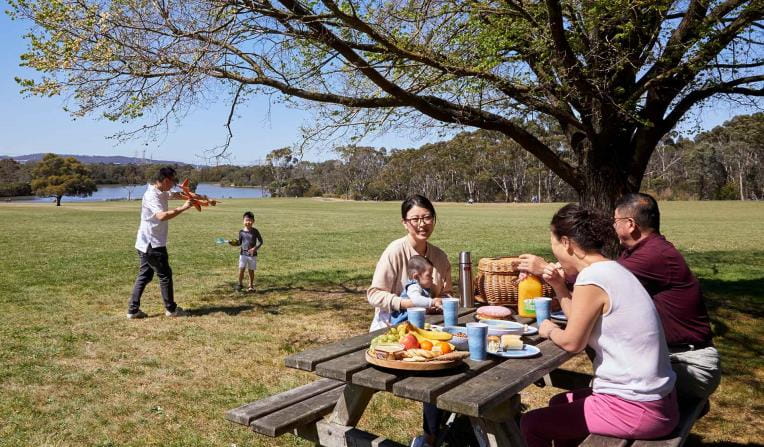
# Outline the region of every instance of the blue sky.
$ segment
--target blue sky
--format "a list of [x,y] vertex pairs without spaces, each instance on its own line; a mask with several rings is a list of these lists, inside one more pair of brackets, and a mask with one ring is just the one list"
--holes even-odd
[[[115,133],[132,127],[93,118],[82,118],[75,120],[63,110],[64,98],[23,97],[13,77],[34,77],[34,72],[19,66],[19,56],[25,49],[26,45],[22,37],[26,30],[26,23],[10,20],[6,14],[0,12],[0,123],[0,155],[19,155],[41,152],[68,153],[72,154],[140,156],[145,151],[146,157],[195,163],[202,163],[204,151],[223,143],[226,135],[223,125],[228,112],[224,104],[211,104],[208,109],[195,111],[158,141],[133,140],[121,143],[107,138]],[[237,164],[251,164],[263,159],[273,149],[292,145],[300,141],[299,127],[311,121],[310,113],[283,107],[277,104],[270,105],[265,97],[258,97],[239,110],[239,117],[234,124],[234,138],[229,149],[231,162]],[[689,132],[698,127],[708,129],[720,124],[734,115],[751,112],[723,105],[705,109],[682,126]],[[424,140],[415,140],[400,135],[388,134],[364,140],[362,144],[391,148],[415,147],[437,139],[435,135]],[[331,153],[314,151],[305,154],[304,159],[321,160],[333,157]]]

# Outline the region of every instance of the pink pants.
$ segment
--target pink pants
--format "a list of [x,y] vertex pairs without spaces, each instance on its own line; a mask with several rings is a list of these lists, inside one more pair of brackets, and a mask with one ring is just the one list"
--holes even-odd
[[528,447],[551,447],[553,440],[555,446],[575,446],[585,439],[590,433],[628,439],[654,439],[669,434],[678,423],[679,415],[675,392],[671,393],[663,399],[648,402],[630,401],[611,395],[593,393],[591,388],[586,388],[556,395],[551,399],[548,407],[531,411],[523,415],[521,421],[521,430]]

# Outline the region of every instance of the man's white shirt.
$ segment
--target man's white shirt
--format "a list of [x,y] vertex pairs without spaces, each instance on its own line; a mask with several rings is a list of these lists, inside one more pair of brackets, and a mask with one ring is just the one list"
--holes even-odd
[[147,252],[149,244],[153,247],[163,247],[167,245],[168,228],[168,221],[162,221],[157,217],[157,213],[167,211],[170,193],[160,191],[154,184],[149,184],[147,189],[143,196],[141,211],[141,219],[136,241],[135,248],[143,253]]

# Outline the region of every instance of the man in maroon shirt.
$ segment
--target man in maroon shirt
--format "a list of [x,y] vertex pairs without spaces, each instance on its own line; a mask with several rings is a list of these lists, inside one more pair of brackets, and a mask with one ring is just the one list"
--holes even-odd
[[616,203],[614,214],[614,227],[624,250],[618,261],[638,278],[653,299],[661,320],[671,355],[672,366],[677,374],[677,389],[679,396],[706,398],[718,387],[721,375],[718,352],[713,345],[711,329],[699,282],[689,269],[682,255],[660,233],[660,213],[656,200],[648,194],[635,193],[623,196]]

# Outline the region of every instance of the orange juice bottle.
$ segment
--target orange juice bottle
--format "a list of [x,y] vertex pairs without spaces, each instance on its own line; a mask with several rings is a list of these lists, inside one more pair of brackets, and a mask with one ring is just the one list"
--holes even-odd
[[542,296],[542,283],[535,275],[529,275],[518,284],[518,315],[525,317],[535,317],[535,305],[533,299],[537,298]]

